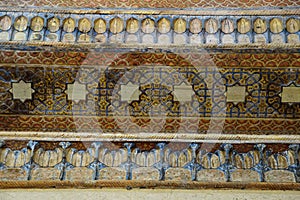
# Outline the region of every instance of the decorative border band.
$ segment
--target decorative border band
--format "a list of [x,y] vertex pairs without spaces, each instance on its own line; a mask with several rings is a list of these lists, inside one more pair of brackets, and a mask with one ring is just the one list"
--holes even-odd
[[[191,188],[198,188],[206,182],[208,187],[215,183],[219,183],[219,187],[233,187],[235,182],[237,187],[244,183],[264,182],[273,183],[288,183],[292,186],[300,181],[299,171],[300,167],[299,162],[299,144],[295,144],[289,145],[285,151],[275,152],[272,149],[272,145],[259,144],[253,145],[251,149],[246,151],[239,147],[229,144],[221,144],[217,150],[205,147],[205,144],[192,143],[181,146],[180,150],[174,148],[175,143],[157,143],[156,146],[148,150],[143,150],[134,147],[136,143],[124,143],[120,146],[108,145],[101,142],[94,142],[86,145],[85,149],[80,149],[69,142],[62,142],[54,144],[51,149],[40,146],[39,142],[35,141],[29,141],[26,148],[18,149],[6,147],[5,141],[0,141],[0,152],[2,156],[0,158],[0,188],[24,187],[24,181],[34,182],[45,181],[40,187],[46,187],[58,183],[54,181],[65,181],[66,185],[73,185],[67,181],[77,182],[83,185],[87,182],[92,182],[96,185],[101,186],[106,180],[108,185],[115,184],[115,187],[121,187],[127,184],[131,187],[138,187],[143,183],[145,187],[153,186],[152,184],[158,181],[165,182],[157,186],[182,187],[182,183],[189,183]],[[36,187],[36,184],[30,184],[26,187]],[[224,184],[228,182],[232,182],[232,184]],[[85,187],[92,187],[87,184]],[[57,185],[63,186],[64,184]]]
[[295,43],[291,44],[284,43],[254,44],[256,43],[242,44],[200,44],[196,45],[190,44],[181,45],[175,44],[164,45],[160,44],[142,44],[137,46],[137,44],[119,44],[121,43],[113,44],[107,44],[83,43],[85,44],[75,43],[49,42],[40,41],[42,42],[34,42],[28,41],[24,42],[20,41],[5,41],[7,42],[0,41],[0,45],[2,48],[2,50],[9,50],[13,49],[18,50],[28,50],[32,49],[37,50],[44,50],[46,49],[50,51],[61,50],[69,50],[74,51],[81,50],[86,51],[95,49],[98,50],[107,50],[115,48],[127,50],[133,50],[131,49],[142,51],[154,50],[162,51],[166,50],[167,51],[171,49],[174,50],[181,50],[181,49],[190,51],[202,49],[215,49],[224,50],[233,48],[237,50],[241,49],[257,49],[261,50],[280,49],[288,49],[292,50],[294,49],[298,50],[300,48],[300,44]]
[[298,15],[299,13],[300,6],[292,7],[286,7],[283,10],[282,7],[275,7],[267,9],[263,8],[223,8],[219,9],[209,8],[187,8],[183,9],[169,8],[154,8],[156,9],[146,8],[139,9],[133,8],[101,8],[97,9],[91,8],[82,9],[76,8],[65,8],[53,7],[49,8],[45,7],[6,7],[0,6],[0,12],[22,12],[43,13],[66,14],[95,14],[112,15],[117,14],[148,15],[191,15],[204,16],[208,15],[217,16],[221,15],[244,16],[249,15],[253,16],[264,15],[266,16],[279,15],[283,16],[288,15]]
[[198,182],[164,181],[123,181],[108,180],[104,181],[46,181],[0,181],[0,189],[22,189],[28,188],[32,189],[34,188],[45,189],[49,188],[50,189],[65,189],[70,188],[75,189],[90,188],[88,189],[97,188],[121,188],[129,190],[134,188],[147,189],[147,188],[152,189],[154,188],[159,189],[195,189],[199,190],[204,189],[227,189],[266,190],[292,190],[299,191],[300,183],[267,183],[263,182],[243,183],[235,183],[231,182],[219,183]]
[[104,141],[120,142],[123,141],[133,141],[156,142],[162,141],[181,142],[195,142],[218,143],[230,143],[234,144],[253,143],[300,143],[300,135],[251,135],[246,133],[244,134],[222,134],[217,133],[201,134],[179,133],[135,133],[137,134],[129,133],[102,133],[80,132],[17,132],[13,131],[5,132],[1,131],[0,134],[0,138],[6,140],[37,140],[46,141],[50,140],[55,141],[78,141],[87,142],[99,140]]
[[281,12],[274,11],[269,13],[263,10],[255,11],[232,11],[218,14],[215,10],[209,11],[191,11],[191,13],[183,11],[126,11],[117,10],[113,11],[85,10],[80,11],[52,10],[34,10],[31,12],[24,10],[16,12],[5,8],[7,10],[0,11],[0,46],[24,44],[31,46],[43,46],[47,45],[59,47],[76,47],[77,43],[79,47],[92,48],[113,47],[126,46],[131,47],[142,46],[153,47],[170,46],[179,47],[183,45],[194,46],[200,48],[214,48],[220,46],[224,48],[229,48],[233,46],[239,48],[253,48],[257,47],[270,48],[299,48],[300,40],[300,20],[298,15],[299,9],[284,10],[285,14]]

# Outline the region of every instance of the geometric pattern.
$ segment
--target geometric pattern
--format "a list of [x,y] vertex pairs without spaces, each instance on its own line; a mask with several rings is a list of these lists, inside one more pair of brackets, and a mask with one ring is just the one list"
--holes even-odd
[[[264,118],[298,118],[300,114],[298,101],[288,102],[282,101],[281,93],[292,84],[296,89],[300,84],[300,69],[291,70],[286,68],[262,68],[258,69],[240,68],[224,68],[182,67],[166,67],[162,66],[148,67],[122,68],[108,67],[102,70],[95,67],[29,67],[13,66],[1,68],[2,73],[0,82],[2,87],[0,95],[1,101],[0,114],[8,114],[27,113],[33,115],[45,114],[70,115],[111,116],[115,115],[126,116],[149,116],[147,114],[191,117],[234,117],[253,118],[257,117]],[[24,103],[10,93],[12,83],[16,89],[15,82],[19,80],[32,84],[31,87],[35,92]],[[128,102],[123,100],[121,88],[130,83],[139,86],[138,99],[134,99]],[[73,82],[80,93],[70,99],[70,86]],[[160,110],[151,110],[152,102],[158,102],[162,106]],[[178,90],[188,95],[182,95],[183,102],[173,94],[178,94]],[[233,89],[238,89],[239,95],[245,92],[241,97],[231,94]],[[166,110],[164,114],[160,112],[163,106]],[[230,95],[230,99],[226,99],[226,95]],[[192,89],[184,88],[188,86]],[[79,86],[75,85],[80,82]]]
[[[245,138],[249,141],[266,140],[286,142],[291,141],[295,142],[299,141],[300,121],[296,119],[263,119],[259,118],[255,119],[251,118],[249,119],[242,118],[238,119],[222,118],[175,118],[167,117],[155,118],[135,117],[133,118],[129,117],[125,118],[116,116],[112,117],[82,116],[78,116],[50,115],[46,116],[28,115],[3,115],[0,116],[0,129],[2,137],[8,138],[33,137],[42,139],[44,134],[45,139],[52,136],[58,138],[63,134],[65,138],[76,139],[81,138],[81,140],[93,140],[98,138],[121,140],[130,136],[136,140],[142,140],[151,136],[151,140],[159,139],[164,140],[197,140],[219,140],[223,139],[225,141],[237,140],[238,143]],[[150,124],[151,119],[156,119],[151,123],[161,129],[159,133],[151,134],[151,130],[144,129]],[[36,135],[35,132],[46,132],[40,135]],[[147,132],[146,135],[138,134]],[[118,133],[124,133],[124,135],[118,135]],[[260,136],[262,137],[250,137],[252,136]],[[8,131],[6,134],[2,131]],[[213,135],[206,135],[208,133]],[[275,138],[270,137],[274,135]]]
[[[166,141],[201,141],[212,142],[221,141],[233,143],[244,141],[248,143],[260,141],[287,143],[293,141],[298,141],[299,129],[299,102],[295,97],[293,101],[286,101],[286,88],[299,87],[299,80],[300,54],[296,49],[272,50],[210,50],[189,52],[177,50],[173,52],[157,52],[151,49],[147,52],[114,50],[103,49],[99,52],[75,51],[60,52],[52,51],[20,51],[4,50],[0,52],[1,64],[0,84],[1,88],[0,93],[1,102],[0,111],[0,134],[3,139],[22,139],[34,138],[38,140],[44,140],[48,138],[59,138],[63,135],[71,140],[114,140],[119,141],[130,139],[140,141],[147,141],[151,137],[151,141],[161,140]],[[29,83],[34,92],[30,98],[23,102],[15,98],[11,92],[12,84],[21,81]],[[234,87],[239,89],[238,95],[231,91]],[[81,92],[75,92],[77,98],[74,94],[74,88]],[[13,131],[21,131],[16,136]],[[245,92],[241,93],[241,87]]]
[[120,89],[121,95],[121,101],[129,101],[129,102],[134,100],[138,100],[139,98],[139,87],[138,85],[134,85],[130,83],[129,83],[125,85],[121,85],[121,91]]
[[78,83],[75,82],[74,84],[68,84],[67,87],[66,94],[68,95],[68,99],[71,100],[75,101],[77,104],[79,101],[80,100],[85,100],[86,98],[87,91],[86,90],[85,85]]
[[11,91],[14,99],[19,99],[24,102],[27,99],[31,99],[32,95],[32,94],[34,91],[35,90],[31,89],[31,84],[29,83],[25,83],[25,82],[21,80],[19,83],[12,83],[12,87]]
[[1,66],[17,65],[58,66],[93,66],[97,65],[102,66],[115,66],[124,67],[149,65],[150,63],[154,63],[158,65],[186,67],[191,65],[196,66],[207,67],[214,66],[222,68],[226,67],[255,68],[259,68],[263,67],[270,68],[295,68],[300,67],[300,54],[298,50],[289,49],[279,50],[281,49],[271,50],[255,50],[248,49],[240,50],[236,49],[228,50],[225,49],[217,51],[209,49],[204,49],[204,51],[190,50],[187,52],[175,48],[170,52],[158,52],[150,49],[146,52],[134,51],[123,51],[113,52],[103,50],[99,52],[81,51],[70,50],[66,52],[58,51],[35,51],[13,50],[4,50],[0,51],[0,60]]
[[235,7],[239,8],[244,7],[275,7],[275,6],[279,7],[300,6],[299,2],[291,0],[285,1],[278,0],[274,1],[265,0],[255,1],[252,0],[248,1],[231,0],[213,1],[207,2],[209,1],[201,0],[196,1],[190,0],[184,2],[180,1],[157,0],[149,1],[143,1],[135,0],[129,1],[119,0],[113,1],[97,0],[93,1],[83,0],[79,2],[74,3],[74,0],[55,0],[51,1],[45,0],[36,1],[18,0],[13,1],[1,1],[0,6],[36,6],[43,6],[50,7],[54,6],[61,7],[79,7],[96,8],[94,7],[113,8],[117,7],[122,8],[134,7],[143,8],[188,8],[192,7],[197,8],[212,8]]
[[195,188],[214,188],[299,189],[300,97],[300,39],[299,2],[290,0],[232,1],[194,1],[158,0],[148,1],[106,1],[100,0],[75,2],[71,0],[37,1],[17,0],[0,2],[0,124],[0,188],[91,187],[123,187],[128,189],[150,187]]
[[[300,54],[295,50],[278,50],[274,51],[260,50],[227,50],[196,52],[141,52],[110,52],[106,50],[99,52],[84,52],[70,51],[66,52],[26,51],[8,51],[0,51],[1,64],[0,85],[0,117],[0,131],[26,131],[30,135],[32,131],[44,132],[49,137],[71,132],[80,132],[76,135],[88,140],[82,133],[96,133],[89,138],[114,138],[110,133],[124,133],[141,139],[142,135],[136,136],[135,133],[158,133],[154,137],[163,137],[166,141],[172,138],[172,134],[176,133],[179,141],[191,136],[184,134],[193,133],[199,133],[197,141],[202,141],[205,136],[200,134],[210,133],[215,134],[220,133],[227,134],[223,139],[231,141],[251,135],[260,135],[267,140],[267,135],[278,135],[278,141],[285,142],[293,140],[298,141],[296,137],[299,133],[299,103],[297,96],[286,102],[286,88],[299,87],[299,80]],[[34,92],[30,98],[23,102],[15,98],[11,92],[13,84],[21,81],[26,82]],[[244,95],[238,89],[238,96],[232,91],[236,88],[243,88]],[[7,138],[14,138],[13,134],[5,133]],[[25,137],[26,133],[19,133],[17,137]],[[132,93],[131,84],[136,92]],[[76,96],[72,93],[76,87]],[[248,141],[255,141],[249,137]],[[72,134],[66,137],[73,138]],[[103,135],[98,133],[108,133]]]

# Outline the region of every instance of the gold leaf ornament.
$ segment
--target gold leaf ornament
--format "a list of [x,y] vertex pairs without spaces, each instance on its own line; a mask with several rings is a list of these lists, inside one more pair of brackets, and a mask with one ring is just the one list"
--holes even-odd
[[265,20],[261,18],[257,18],[254,22],[254,30],[256,33],[261,34],[265,32],[266,32],[267,28],[266,22]]
[[5,16],[0,17],[0,30],[5,31],[9,30],[11,27],[11,22],[12,24],[11,18],[7,15],[3,15]]
[[101,34],[102,33],[106,32],[106,21],[104,19],[100,18],[98,20],[97,18],[94,22],[94,29],[96,32]]
[[195,18],[191,20],[190,23],[189,29],[192,33],[197,34],[201,32],[202,28],[202,23],[200,19],[196,18]]
[[110,22],[110,31],[115,34],[122,32],[124,28],[123,20],[121,18],[117,17],[115,18],[113,18]]
[[56,17],[52,17],[54,18],[50,18],[47,23],[47,29],[51,32],[57,32],[59,30],[60,26],[60,20]]
[[31,25],[30,27],[33,31],[38,32],[42,30],[44,26],[44,19],[41,17],[37,16],[31,19]]
[[165,18],[163,18],[159,20],[158,23],[158,30],[159,32],[164,34],[169,32],[171,28],[171,25],[169,20]]
[[205,23],[205,29],[207,33],[213,34],[217,32],[218,30],[218,21],[215,19],[212,18],[208,19]]
[[70,33],[74,31],[75,29],[75,20],[72,18],[66,18],[63,23],[63,30],[68,33]]
[[126,26],[126,30],[128,33],[132,33],[132,34],[137,32],[139,28],[139,24],[138,20],[134,18],[129,18],[131,19],[127,20]]
[[143,32],[148,34],[154,32],[155,28],[155,23],[152,19],[148,18],[147,18],[143,20],[142,23],[142,30]]
[[28,23],[28,19],[24,16],[20,16],[18,17],[17,17],[14,23],[14,27],[16,30],[21,32],[26,30],[27,28]]
[[187,26],[186,20],[182,19],[183,18],[179,18],[175,20],[174,21],[174,30],[175,32],[180,34],[185,32],[186,30],[186,24]]
[[82,33],[86,33],[90,31],[92,26],[91,23],[91,21],[90,20],[86,18],[81,18],[83,19],[80,19],[78,23],[78,27],[79,31],[84,32]]
[[238,20],[237,24],[237,28],[239,33],[244,34],[248,33],[251,29],[251,24],[250,20],[245,18],[242,18]]

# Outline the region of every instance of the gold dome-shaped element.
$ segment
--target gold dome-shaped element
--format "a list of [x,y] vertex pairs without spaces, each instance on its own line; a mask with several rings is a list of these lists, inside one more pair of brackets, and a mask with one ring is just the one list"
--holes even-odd
[[102,33],[106,32],[106,21],[104,19],[100,18],[98,20],[97,18],[94,22],[94,30],[98,33]]
[[234,30],[234,24],[232,20],[226,18],[226,19],[223,20],[221,24],[222,28],[222,32],[228,34],[228,33],[232,33]]
[[169,20],[165,18],[163,18],[159,20],[158,23],[158,30],[159,32],[164,34],[169,32],[171,28],[171,25]]
[[28,19],[24,16],[20,16],[16,18],[14,24],[14,28],[18,31],[25,31],[27,28],[28,23]]
[[218,21],[215,19],[212,18],[208,19],[205,23],[205,28],[206,32],[212,34],[217,32],[218,30]]
[[34,32],[38,32],[42,30],[44,26],[44,19],[41,17],[37,16],[31,19],[31,27],[30,25],[31,30],[36,31]]
[[291,18],[287,20],[286,24],[286,28],[289,33],[295,33],[299,31],[300,29],[300,21],[294,18]]
[[192,33],[197,34],[201,32],[202,28],[202,23],[200,19],[196,18],[195,18],[190,21],[189,29],[191,33],[192,31]]
[[185,32],[186,30],[186,24],[187,26],[186,20],[182,19],[183,18],[179,18],[175,20],[174,21],[174,30],[175,32],[180,34]]
[[7,15],[3,15],[5,16],[0,17],[0,30],[5,31],[9,30],[11,27],[11,22],[12,24],[11,18]]
[[47,23],[47,29],[51,32],[57,32],[59,30],[60,24],[60,20],[58,18],[54,17],[52,18],[50,18]]
[[282,20],[277,18],[273,18],[270,22],[270,29],[272,33],[279,33],[283,31],[283,29],[284,29]]
[[115,34],[122,32],[124,28],[123,20],[121,18],[117,17],[111,20],[110,21],[110,31]]
[[155,29],[155,23],[152,19],[148,18],[144,19],[142,22],[142,26],[141,28],[144,33],[148,33],[148,34],[153,32]]
[[84,32],[82,33],[86,33],[90,31],[92,26],[91,23],[91,21],[90,20],[86,18],[81,18],[83,19],[80,19],[78,23],[78,27],[79,31]]
[[74,31],[75,29],[75,20],[71,18],[66,18],[63,23],[63,30],[68,33],[70,33]]
[[250,20],[245,18],[242,18],[238,20],[237,25],[238,32],[242,34],[248,33],[251,29],[251,24]]
[[126,27],[126,31],[129,33],[135,33],[137,32],[139,28],[139,24],[137,19],[133,18],[129,18],[131,19],[127,20]]
[[266,32],[267,28],[267,25],[265,20],[261,18],[257,18],[254,22],[254,31],[259,34],[261,34],[265,32]]

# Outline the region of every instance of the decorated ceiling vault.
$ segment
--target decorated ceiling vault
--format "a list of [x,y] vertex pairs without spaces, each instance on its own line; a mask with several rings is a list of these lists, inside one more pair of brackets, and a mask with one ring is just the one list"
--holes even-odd
[[174,0],[146,1],[74,1],[26,1],[0,1],[0,188],[102,187],[193,188],[300,189],[300,51],[300,1],[287,0],[235,1],[178,1]]

